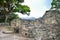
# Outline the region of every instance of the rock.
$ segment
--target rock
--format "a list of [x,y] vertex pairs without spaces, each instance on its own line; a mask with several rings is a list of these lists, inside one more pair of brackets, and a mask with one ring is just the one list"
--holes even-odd
[[4,34],[12,34],[14,32],[12,31],[3,31]]

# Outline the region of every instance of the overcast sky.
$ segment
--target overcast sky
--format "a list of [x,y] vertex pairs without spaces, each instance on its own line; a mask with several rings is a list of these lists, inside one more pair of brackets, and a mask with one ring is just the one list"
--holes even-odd
[[38,18],[43,16],[46,10],[49,10],[51,7],[51,1],[53,0],[24,0],[26,1],[22,4],[27,5],[30,7],[31,13],[30,11],[30,16],[19,14],[20,17],[25,18],[33,17]]

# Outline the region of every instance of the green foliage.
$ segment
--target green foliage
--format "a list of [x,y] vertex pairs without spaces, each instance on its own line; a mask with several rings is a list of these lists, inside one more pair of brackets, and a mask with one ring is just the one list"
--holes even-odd
[[[30,8],[26,5],[22,5],[20,4],[24,2],[24,0],[0,0],[0,14],[3,14],[6,22],[7,17],[6,19],[7,14],[8,15],[10,15],[10,13],[17,12],[19,12],[23,14],[27,14],[27,12],[30,12]],[[13,14],[12,13],[12,15],[13,15]]]
[[0,23],[4,22],[4,19],[0,19]]
[[[30,8],[29,7],[25,5],[23,5],[19,4],[25,1],[23,0],[0,0],[0,9],[1,7],[0,11],[2,12],[4,12],[3,11],[8,13],[13,12],[22,12],[20,11],[25,12],[30,12]],[[2,13],[2,15],[3,14],[5,13]]]
[[21,3],[25,1],[23,0],[18,0],[18,2],[22,2]]
[[26,5],[17,4],[16,8],[12,11],[17,12],[19,12],[23,14],[28,13],[26,12],[30,12],[30,8]]
[[17,14],[12,13],[8,15],[7,22],[9,22],[10,24],[11,20],[16,19],[18,19],[19,18]]
[[60,8],[60,0],[53,0],[51,4],[53,6],[51,7],[52,9],[55,8],[57,9]]

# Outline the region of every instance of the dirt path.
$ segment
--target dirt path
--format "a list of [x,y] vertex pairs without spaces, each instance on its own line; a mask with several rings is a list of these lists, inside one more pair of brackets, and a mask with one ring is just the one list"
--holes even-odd
[[29,38],[23,37],[19,34],[5,34],[0,31],[0,40],[34,40]]
[[[0,36],[0,40],[34,40],[32,39],[20,36],[16,34],[5,34],[2,36]],[[4,37],[4,35],[5,35],[5,36]]]

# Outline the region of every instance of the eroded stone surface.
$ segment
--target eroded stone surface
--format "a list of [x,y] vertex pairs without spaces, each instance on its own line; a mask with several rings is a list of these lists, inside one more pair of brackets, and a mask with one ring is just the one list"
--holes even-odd
[[[21,20],[17,21],[18,25],[17,28],[19,25],[19,29],[20,33],[18,34],[22,34],[18,37],[20,37],[19,40],[60,40],[60,11],[54,10],[49,10],[47,11],[46,11],[45,15],[41,18],[39,18],[35,20]],[[17,23],[14,21],[12,21],[12,24],[14,24],[14,22]],[[15,27],[15,26],[14,25],[14,27]]]

